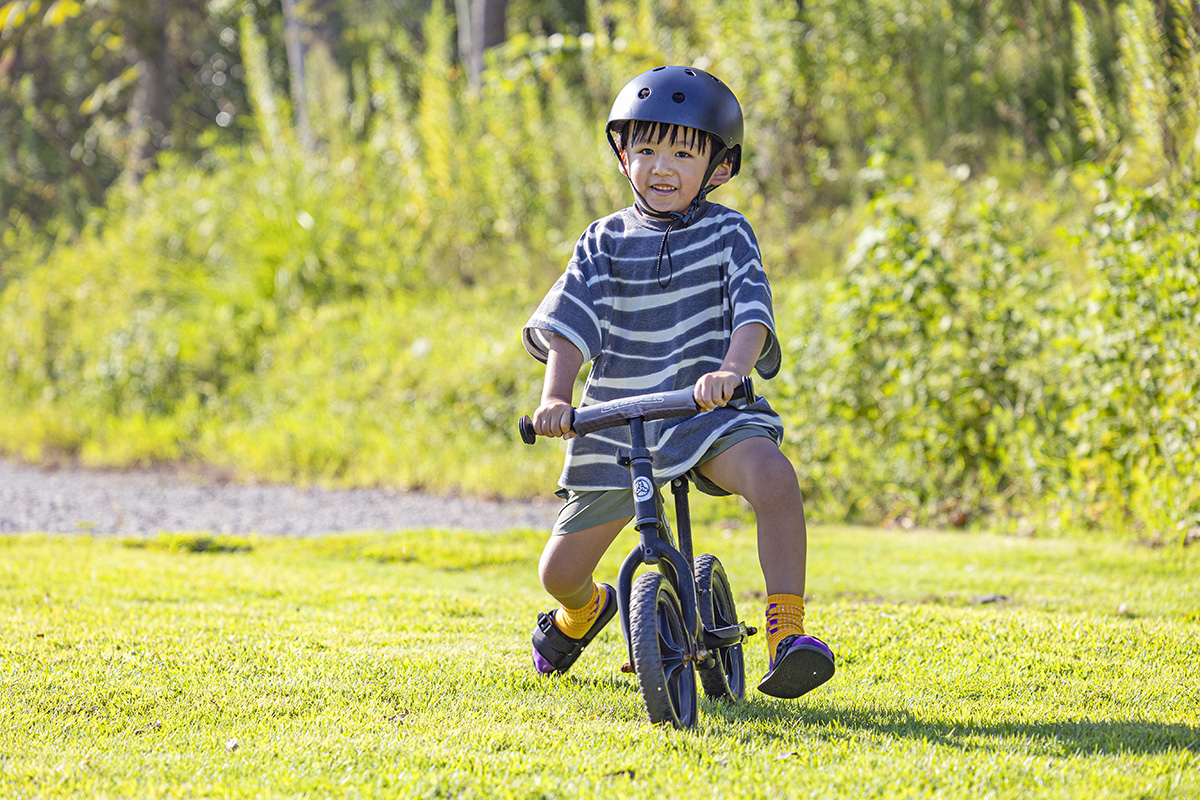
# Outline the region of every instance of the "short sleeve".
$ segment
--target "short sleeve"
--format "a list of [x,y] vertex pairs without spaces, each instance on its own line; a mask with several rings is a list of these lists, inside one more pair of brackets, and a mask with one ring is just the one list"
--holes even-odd
[[522,338],[525,349],[535,358],[544,363],[548,360],[550,340],[554,334],[564,337],[578,348],[587,362],[592,361],[602,349],[602,331],[591,289],[578,261],[573,259],[566,271],[555,283],[543,299],[523,329]]
[[739,227],[731,247],[728,281],[732,313],[732,331],[752,322],[762,323],[767,329],[768,336],[755,367],[756,371],[765,379],[773,378],[780,370],[782,351],[775,330],[771,289],[761,262],[761,257],[757,242],[748,222],[744,222]]

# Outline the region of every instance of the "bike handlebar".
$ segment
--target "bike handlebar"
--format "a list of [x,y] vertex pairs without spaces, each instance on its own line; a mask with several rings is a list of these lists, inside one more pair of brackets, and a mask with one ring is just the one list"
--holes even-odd
[[[689,416],[701,411],[695,401],[692,388],[652,393],[624,398],[572,409],[572,419],[571,430],[578,435],[583,435],[622,424],[630,419],[639,417],[647,421],[672,417]],[[729,400],[744,399],[752,403],[756,398],[751,377],[745,376]],[[534,444],[537,437],[530,418],[527,414],[518,421],[518,428],[522,441],[530,445]]]

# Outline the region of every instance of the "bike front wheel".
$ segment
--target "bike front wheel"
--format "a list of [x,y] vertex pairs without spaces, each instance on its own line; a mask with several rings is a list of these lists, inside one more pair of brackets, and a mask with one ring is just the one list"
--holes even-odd
[[669,723],[678,728],[687,728],[696,725],[698,704],[691,634],[685,628],[680,602],[674,587],[661,573],[645,573],[638,577],[632,588],[630,606],[630,632],[635,670],[640,691],[652,723]]

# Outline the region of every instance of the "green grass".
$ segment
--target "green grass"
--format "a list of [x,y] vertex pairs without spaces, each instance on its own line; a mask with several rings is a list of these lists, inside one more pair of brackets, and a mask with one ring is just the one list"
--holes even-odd
[[[138,542],[29,535],[0,537],[0,795],[8,797],[136,797],[351,796],[520,798],[543,797],[1193,797],[1200,793],[1200,610],[1196,548],[1146,549],[1124,543],[821,527],[811,533],[809,624],[838,652],[838,673],[829,685],[798,701],[776,701],[751,691],[740,705],[702,702],[700,727],[684,733],[648,725],[634,681],[617,670],[625,655],[617,625],[605,631],[568,677],[540,679],[528,667],[528,629],[546,601],[535,580],[542,535],[528,531],[497,535],[429,532],[295,540],[176,535]],[[744,617],[760,620],[760,584],[751,527],[702,530],[697,548],[716,552],[727,566]],[[765,668],[762,637],[752,639],[746,661],[752,683]],[[611,579],[622,553],[612,552],[601,577]]]

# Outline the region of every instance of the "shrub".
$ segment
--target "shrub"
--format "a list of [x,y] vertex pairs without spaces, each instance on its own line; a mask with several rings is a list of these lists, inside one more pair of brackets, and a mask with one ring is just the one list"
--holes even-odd
[[[976,515],[1013,517],[1019,526],[1094,526],[1135,530],[1155,539],[1186,537],[1200,525],[1199,445],[1200,301],[1197,289],[1197,187],[1193,183],[1138,189],[1107,182],[1108,197],[1084,215],[1016,200],[987,181],[966,184],[943,180],[918,191],[895,189],[876,201],[874,223],[863,231],[845,269],[820,292],[793,293],[806,299],[804,333],[793,342],[797,363],[785,380],[791,444],[797,451],[809,498],[822,515],[963,524]],[[1065,222],[1080,258],[1072,262],[1052,257],[1047,237]]]
[[1065,302],[1063,267],[1044,259],[1035,231],[1049,222],[1035,217],[1035,208],[1014,202],[992,181],[969,183],[946,175],[920,195],[905,187],[885,194],[876,202],[874,222],[862,232],[842,274],[824,288],[803,339],[793,343],[797,372],[788,382],[795,396],[794,437],[812,481],[811,494],[838,516],[962,521],[977,513],[1005,507],[1014,495],[1027,497],[1038,477],[1039,440],[1046,437],[1047,376],[1056,364],[1054,323]]
[[1090,521],[1130,525],[1152,538],[1181,538],[1200,526],[1200,426],[1200,244],[1200,182],[1172,180],[1143,190],[1116,186],[1077,238],[1088,257],[1089,287],[1070,311],[1077,349],[1066,366],[1062,394],[1063,424],[1074,446],[1065,471],[1063,504]]

